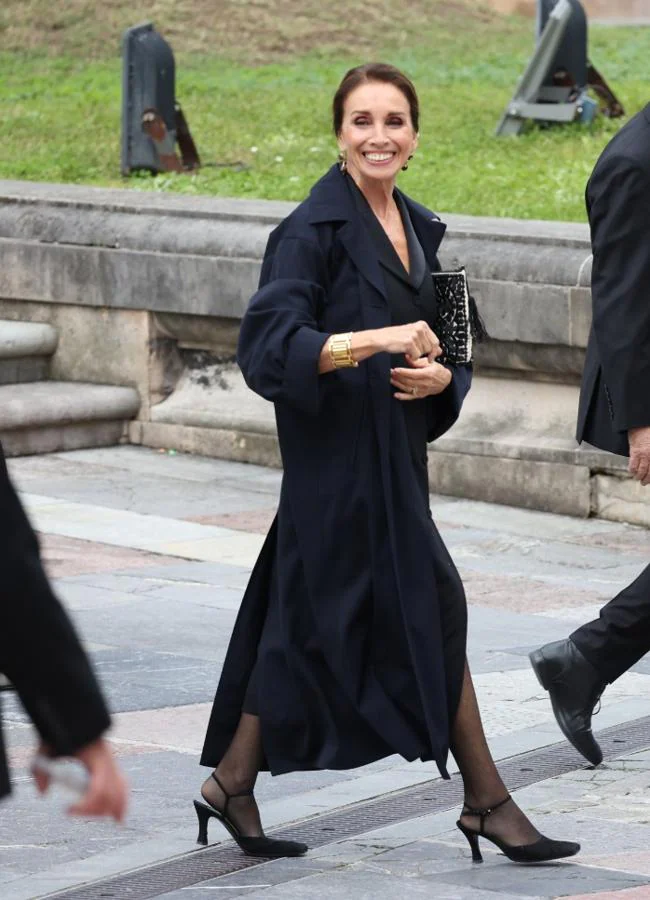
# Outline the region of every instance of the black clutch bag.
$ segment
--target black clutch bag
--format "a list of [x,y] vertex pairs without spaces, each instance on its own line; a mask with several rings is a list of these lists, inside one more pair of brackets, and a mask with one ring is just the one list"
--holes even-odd
[[474,345],[484,340],[488,335],[480,316],[474,298],[470,295],[465,268],[449,272],[432,272],[437,305],[436,319],[433,329],[439,340],[444,353],[436,361],[460,365],[470,363],[473,358]]

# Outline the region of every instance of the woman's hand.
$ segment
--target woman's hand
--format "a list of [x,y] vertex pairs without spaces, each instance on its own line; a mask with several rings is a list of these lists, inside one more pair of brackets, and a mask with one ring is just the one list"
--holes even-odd
[[418,322],[378,329],[375,334],[382,350],[394,354],[403,353],[411,363],[426,355],[427,361],[432,362],[441,354],[442,350],[438,338],[425,321]]
[[424,359],[417,359],[411,362],[411,368],[397,368],[391,369],[391,384],[399,390],[394,395],[396,399],[404,401],[416,400],[442,393],[452,381],[452,374],[447,368],[437,362]]

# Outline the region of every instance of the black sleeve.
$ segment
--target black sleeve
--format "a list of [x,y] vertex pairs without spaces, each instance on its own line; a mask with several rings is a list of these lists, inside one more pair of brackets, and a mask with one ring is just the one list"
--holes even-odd
[[67,615],[53,592],[42,567],[37,539],[9,479],[4,458],[0,452],[0,507],[2,511],[0,530],[0,614],[0,670],[10,678],[41,737],[58,755],[69,755],[99,737],[110,725],[109,714],[86,655]]
[[650,174],[632,161],[613,156],[596,172],[589,189],[593,255],[592,284],[593,326],[615,429],[622,432],[632,428],[650,425]]
[[263,285],[251,300],[241,324],[237,354],[237,361],[250,388],[269,401],[287,403],[310,415],[317,415],[320,404],[320,393],[318,363],[322,348],[329,335],[318,328],[325,296],[326,268],[320,247],[310,241],[298,238],[284,238],[265,259],[263,271]]

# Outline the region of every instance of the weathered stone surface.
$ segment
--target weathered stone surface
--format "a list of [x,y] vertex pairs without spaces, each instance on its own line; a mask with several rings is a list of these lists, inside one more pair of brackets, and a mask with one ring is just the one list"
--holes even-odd
[[[147,310],[170,315],[207,316],[238,320],[256,286],[262,254],[269,232],[296,204],[178,197],[17,182],[0,182],[0,296],[38,302]],[[572,344],[567,291],[579,284],[589,253],[588,231],[584,225],[444,215],[448,230],[441,258],[444,266],[465,265],[483,302],[487,322],[495,328],[495,338],[543,343]],[[205,346],[206,333],[193,336],[194,346]],[[529,316],[521,311],[522,303],[532,305]]]
[[598,516],[616,521],[627,522],[634,524],[650,527],[650,496],[647,488],[642,487],[640,483],[622,475],[596,474],[594,478],[593,503],[593,513]]
[[0,359],[4,360],[34,356],[48,356],[55,352],[58,340],[57,330],[44,323],[26,322],[18,322],[10,320],[0,320]]
[[131,388],[58,382],[41,382],[25,385],[5,385],[0,387],[0,429],[4,431],[24,428],[101,420],[127,419],[136,413],[139,405],[138,393]]
[[36,383],[0,385],[0,425],[3,447],[8,456],[35,454],[86,447],[96,447],[119,443],[124,433],[124,422],[137,413],[139,405],[138,391],[128,388],[74,383],[34,382]]
[[[18,320],[46,323],[61,335],[49,369],[55,379],[134,386],[142,398],[137,422],[130,423],[127,436],[134,443],[275,466],[281,465],[272,406],[249,392],[233,362],[240,318],[256,285],[267,234],[296,204],[179,196],[17,182],[0,182],[0,299],[0,310],[16,329]],[[590,325],[590,242],[586,225],[444,215],[448,228],[440,259],[444,267],[465,266],[492,339],[478,348],[475,383],[458,425],[432,449],[432,485],[442,492],[579,515],[593,514],[647,524],[646,500],[625,477],[625,461],[594,451],[578,451],[574,439],[578,386]],[[86,425],[76,424],[63,433],[55,421],[9,438],[9,452],[41,452],[61,446],[72,447],[120,439],[122,418],[117,417],[92,437]],[[7,379],[24,379],[38,373],[20,358],[5,371]]]
[[87,307],[64,304],[28,302],[0,299],[0,309],[7,318],[26,325],[43,323],[43,327],[56,329],[59,336],[57,348],[49,363],[48,374],[53,379],[135,387],[141,398],[140,417],[147,417],[151,405],[169,396],[176,382],[180,369],[175,343],[163,335],[155,328],[148,312],[139,310],[123,310],[106,307]]
[[55,425],[26,428],[16,431],[4,432],[2,436],[3,451],[7,457],[23,456],[88,448],[112,446],[120,443],[124,436],[125,424],[122,420],[90,422],[80,424]]
[[0,384],[11,384],[29,382],[41,380],[47,377],[49,369],[49,360],[45,357],[30,356],[23,358],[18,358],[0,359]]
[[155,448],[171,448],[189,453],[216,457],[220,459],[251,463],[278,468],[282,465],[279,447],[276,435],[203,427],[136,421],[129,424],[129,440],[134,444]]
[[503,458],[465,455],[437,452],[432,454],[429,469],[429,484],[433,492],[528,508],[577,516],[588,516],[590,512],[590,471],[585,467]]

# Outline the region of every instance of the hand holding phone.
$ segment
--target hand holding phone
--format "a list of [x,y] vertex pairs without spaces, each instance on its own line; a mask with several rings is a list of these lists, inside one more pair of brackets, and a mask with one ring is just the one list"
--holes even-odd
[[109,741],[99,738],[78,750],[73,756],[60,759],[52,759],[48,754],[49,748],[44,745],[40,747],[33,764],[32,771],[40,794],[46,792],[51,783],[56,783],[72,791],[77,795],[75,803],[68,810],[68,814],[84,816],[109,816],[121,823],[124,819],[128,803],[128,786],[117,765]]
[[88,773],[80,763],[75,764],[71,761],[61,761],[47,757],[40,752],[34,759],[32,766],[33,774],[40,773],[47,777],[50,784],[57,785],[67,789],[81,798],[87,792],[89,781]]

